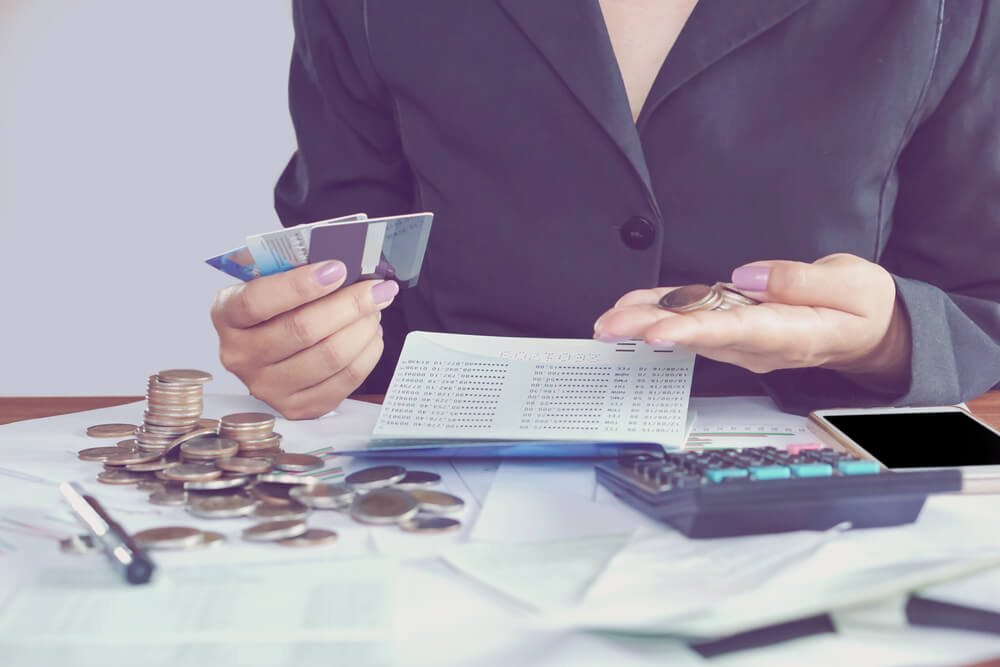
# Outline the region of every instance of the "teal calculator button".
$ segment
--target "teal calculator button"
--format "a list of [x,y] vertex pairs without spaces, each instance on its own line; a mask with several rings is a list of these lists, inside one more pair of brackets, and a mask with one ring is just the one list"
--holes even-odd
[[879,464],[874,461],[866,460],[844,460],[837,463],[838,470],[844,475],[854,475],[877,474],[880,472]]
[[806,463],[802,464],[790,464],[791,472],[797,477],[802,478],[832,476],[833,472],[832,465],[825,463]]
[[751,477],[756,480],[763,480],[786,479],[791,476],[791,470],[786,466],[782,466],[774,465],[772,466],[752,466],[748,468]]
[[741,468],[725,468],[723,469],[709,469],[704,472],[705,475],[710,481],[718,483],[728,478],[742,478],[748,476],[748,470]]

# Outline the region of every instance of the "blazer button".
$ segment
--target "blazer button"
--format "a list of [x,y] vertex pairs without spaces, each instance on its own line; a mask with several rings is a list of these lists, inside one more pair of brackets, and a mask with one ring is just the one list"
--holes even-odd
[[644,250],[648,248],[652,245],[655,238],[655,227],[650,221],[642,217],[635,216],[629,219],[620,227],[620,235],[623,242],[631,248],[638,250]]

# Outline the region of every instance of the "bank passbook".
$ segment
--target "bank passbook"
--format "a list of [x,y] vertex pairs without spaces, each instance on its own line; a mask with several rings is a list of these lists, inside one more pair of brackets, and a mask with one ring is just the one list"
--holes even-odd
[[393,279],[403,287],[412,287],[417,283],[433,219],[433,213],[423,212],[411,214],[370,219],[363,213],[304,224],[247,237],[245,245],[205,260],[209,265],[243,281],[282,272],[305,264],[334,259],[342,261],[347,269],[345,286],[364,279]]
[[457,458],[498,457],[593,458],[615,457],[621,449],[659,452],[685,444],[693,421],[688,402],[695,354],[672,346],[649,345],[641,341],[623,341],[613,344],[587,339],[544,339],[466,335],[416,331],[408,334],[373,433],[367,442],[338,447],[342,454],[371,457],[407,456]]

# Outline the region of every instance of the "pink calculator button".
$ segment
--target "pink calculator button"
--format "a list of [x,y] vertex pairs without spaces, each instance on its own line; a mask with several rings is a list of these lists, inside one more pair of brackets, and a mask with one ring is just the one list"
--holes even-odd
[[786,451],[792,455],[796,455],[803,451],[823,449],[827,446],[817,442],[802,444],[790,444],[786,446]]

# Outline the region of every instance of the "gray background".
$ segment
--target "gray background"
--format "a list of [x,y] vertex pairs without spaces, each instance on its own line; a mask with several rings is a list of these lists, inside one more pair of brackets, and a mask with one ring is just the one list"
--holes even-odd
[[211,371],[217,378],[205,388],[211,393],[244,393],[243,385],[221,368],[208,310],[214,292],[233,280],[203,263],[204,258],[241,244],[246,235],[278,227],[270,190],[295,145],[287,110],[286,85],[292,33],[288,0],[176,0],[168,3],[139,0],[0,0],[0,389],[0,395],[75,395],[142,394],[148,374],[170,367],[194,367]]

